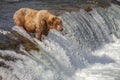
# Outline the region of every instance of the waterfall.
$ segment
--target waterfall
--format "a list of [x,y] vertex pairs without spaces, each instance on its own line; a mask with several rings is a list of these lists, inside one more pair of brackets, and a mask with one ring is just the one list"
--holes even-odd
[[[72,12],[66,12],[58,16],[62,19],[63,23],[63,28],[65,29],[61,32],[59,32],[55,30],[50,30],[50,31],[47,37],[46,35],[42,41],[42,42],[36,39],[25,31],[24,29],[17,26],[14,26],[10,32],[4,31],[5,30],[0,30],[0,35],[2,35],[6,38],[13,42],[9,44],[6,40],[7,44],[1,43],[0,44],[4,44],[7,48],[8,49],[4,49],[1,45],[0,48],[0,80],[118,80],[120,79],[119,75],[120,71],[119,67],[120,65],[120,56],[119,52],[120,44],[119,37],[120,39],[120,22],[119,24],[120,18],[120,6],[112,4],[109,8],[102,9],[104,8],[95,8],[91,11],[90,12],[86,12],[85,10],[80,9],[80,11]],[[13,47],[12,49],[12,45],[16,45]],[[6,46],[11,46],[10,48]]]
[[[67,33],[69,34],[65,36],[68,36],[69,39],[70,37],[72,41],[78,44],[83,45],[85,46],[83,47],[87,47],[93,49],[94,49],[98,47],[104,43],[108,43],[112,41],[113,41],[111,35],[115,35],[118,38],[120,38],[120,34],[119,19],[119,14],[120,16],[119,10],[119,6],[112,5],[110,6],[113,6],[108,9],[96,8],[92,10],[93,11],[87,13],[86,11],[82,10],[81,10],[78,12],[73,12],[69,13],[67,12],[61,16],[61,18],[63,21],[64,26],[66,33]],[[65,34],[65,32],[63,33]]]

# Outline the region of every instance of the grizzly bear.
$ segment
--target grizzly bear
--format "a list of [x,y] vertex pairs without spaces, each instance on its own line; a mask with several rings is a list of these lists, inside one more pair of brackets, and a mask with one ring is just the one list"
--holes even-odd
[[36,38],[41,40],[42,35],[47,35],[50,29],[55,29],[59,31],[63,30],[62,29],[62,23],[61,19],[54,15],[50,12],[47,10],[38,10],[40,11],[28,8],[22,8],[18,10],[17,10],[14,15],[13,17],[15,25],[22,27],[28,32],[29,32],[35,33],[35,36]]

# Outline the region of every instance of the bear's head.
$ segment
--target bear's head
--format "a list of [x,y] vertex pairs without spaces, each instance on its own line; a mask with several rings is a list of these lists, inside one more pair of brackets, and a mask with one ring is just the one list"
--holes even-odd
[[52,15],[50,15],[47,22],[47,26],[51,29],[55,29],[59,31],[62,31],[63,30],[62,26],[62,22],[61,19],[56,16]]

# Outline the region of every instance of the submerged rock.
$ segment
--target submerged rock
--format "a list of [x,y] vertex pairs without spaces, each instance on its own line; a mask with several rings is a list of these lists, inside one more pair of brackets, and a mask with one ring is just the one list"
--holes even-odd
[[[6,49],[10,50],[14,50],[19,52],[20,46],[21,44],[25,49],[27,51],[34,50],[39,51],[39,50],[34,42],[31,41],[17,32],[18,31],[12,30],[11,32],[6,35],[2,35],[4,38],[4,40],[0,41],[0,45],[1,43],[0,48],[1,49],[6,50]],[[20,30],[20,29],[19,28],[19,30]],[[31,39],[32,39],[32,38],[31,37]]]

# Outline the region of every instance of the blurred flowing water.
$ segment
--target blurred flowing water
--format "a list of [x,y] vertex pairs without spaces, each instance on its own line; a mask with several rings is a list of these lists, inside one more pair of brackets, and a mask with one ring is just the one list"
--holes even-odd
[[93,9],[92,11],[88,12],[82,9],[75,11],[70,11],[72,12],[65,11],[58,16],[62,19],[63,23],[64,29],[62,32],[58,32],[54,30],[50,30],[49,34],[42,40],[42,42],[36,39],[25,31],[25,30],[16,26],[12,27],[11,31],[0,29],[0,36],[2,37],[0,40],[0,80],[119,80],[120,78],[119,73],[120,75],[120,38],[120,7],[119,5],[111,4],[111,6],[107,8],[104,9],[99,7]]

